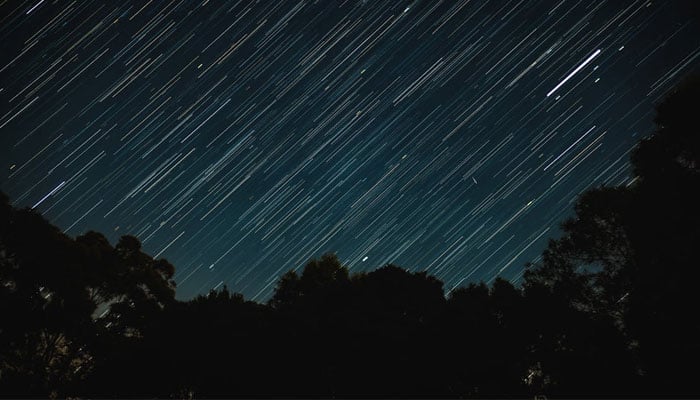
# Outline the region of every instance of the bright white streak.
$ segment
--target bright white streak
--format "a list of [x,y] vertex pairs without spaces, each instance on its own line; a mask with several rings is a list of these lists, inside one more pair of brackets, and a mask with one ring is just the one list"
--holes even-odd
[[546,97],[548,97],[554,93],[558,89],[568,81],[569,79],[583,68],[598,55],[599,55],[602,50],[598,49],[591,55],[581,64],[575,69],[547,94]]
[[29,14],[40,5],[45,1],[43,0],[41,0],[29,10],[27,11],[25,15],[27,15]]
[[32,207],[33,210],[35,208],[50,196],[52,195],[65,185],[65,181],[62,181],[59,185],[46,195],[33,206]]

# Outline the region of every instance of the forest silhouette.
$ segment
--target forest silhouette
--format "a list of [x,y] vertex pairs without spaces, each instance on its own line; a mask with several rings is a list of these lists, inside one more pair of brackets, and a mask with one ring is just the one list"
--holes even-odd
[[123,236],[114,247],[101,233],[89,232],[72,239],[33,210],[14,208],[6,194],[0,200],[0,397],[166,398],[249,397],[479,397],[684,397],[700,395],[695,379],[700,371],[700,318],[697,310],[700,267],[700,128],[700,79],[693,77],[681,84],[657,107],[656,130],[635,147],[631,159],[635,180],[627,186],[594,188],[580,195],[571,218],[561,224],[562,236],[550,241],[538,264],[528,265],[521,285],[496,278],[492,285],[474,284],[445,293],[442,282],[424,272],[412,272],[391,264],[369,272],[351,274],[333,253],[325,255],[281,276],[271,299],[265,304],[249,301],[225,288],[183,302],[175,299],[174,265],[146,254],[135,236]]

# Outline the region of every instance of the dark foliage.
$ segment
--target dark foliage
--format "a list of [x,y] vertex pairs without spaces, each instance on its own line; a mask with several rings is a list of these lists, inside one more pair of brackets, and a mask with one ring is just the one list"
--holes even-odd
[[700,190],[700,125],[697,112],[700,95],[700,78],[694,77],[683,83],[658,107],[657,130],[639,144],[633,153],[632,163],[637,179],[631,186],[593,189],[583,194],[576,205],[574,217],[563,224],[564,236],[550,243],[541,264],[527,273],[525,286],[542,285],[563,298],[572,308],[584,312],[596,321],[612,323],[621,335],[629,354],[633,356],[640,382],[637,386],[642,393],[664,395],[670,392],[690,396],[699,394],[693,378],[698,373],[697,361],[700,354],[700,319],[697,312],[697,283],[700,276]]
[[445,298],[442,282],[424,272],[413,273],[390,264],[368,273],[350,274],[333,253],[308,262],[301,272],[284,273],[267,305],[251,302],[225,288],[185,302],[175,301],[174,266],[145,254],[138,239],[126,235],[113,247],[102,234],[91,232],[71,239],[32,210],[13,208],[4,193],[0,199],[0,395],[4,397],[226,397],[530,397],[542,394],[552,397],[693,396],[700,394],[694,382],[700,351],[700,320],[696,311],[700,242],[700,137],[697,108],[700,86],[698,79],[688,81],[659,106],[656,132],[638,145],[631,160],[638,179],[626,187],[600,187],[580,195],[573,217],[562,224],[563,236],[550,242],[539,264],[530,266],[520,288],[498,277],[490,287],[482,283],[455,289]]

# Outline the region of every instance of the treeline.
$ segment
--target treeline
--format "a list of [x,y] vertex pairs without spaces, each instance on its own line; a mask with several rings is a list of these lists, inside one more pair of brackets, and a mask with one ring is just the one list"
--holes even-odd
[[636,180],[628,186],[593,188],[579,197],[573,217],[562,224],[563,236],[550,242],[538,264],[529,266],[519,287],[499,278],[490,286],[475,283],[444,294],[442,282],[423,272],[413,273],[390,264],[368,273],[351,274],[332,253],[311,261],[298,273],[291,271],[281,276],[271,299],[265,304],[255,303],[225,289],[184,302],[175,300],[174,266],[144,253],[137,238],[124,235],[114,247],[96,231],[71,239],[32,210],[13,208],[5,195],[0,201],[0,395],[7,397],[361,397],[519,397],[541,395],[551,397],[700,396],[695,380],[700,369],[700,315],[697,310],[700,267],[700,167],[699,80],[694,78],[678,88],[658,107],[657,130],[635,148],[631,161]]

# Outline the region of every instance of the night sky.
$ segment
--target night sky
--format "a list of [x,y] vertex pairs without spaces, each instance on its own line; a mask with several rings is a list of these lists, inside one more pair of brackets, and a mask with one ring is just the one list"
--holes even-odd
[[633,181],[627,160],[635,143],[653,130],[654,105],[700,62],[700,24],[686,2],[609,0],[417,1],[216,1],[129,1],[35,0],[0,2],[0,187],[17,206],[33,207],[73,237],[92,229],[104,233],[113,244],[124,233],[138,236],[148,252],[175,264],[179,298],[187,298],[225,285],[256,301],[266,301],[283,271],[301,267],[311,258],[332,250],[353,272],[370,270],[390,262],[414,270],[425,270],[445,281],[445,289],[498,276],[517,282],[527,262],[536,260],[581,191],[599,185],[625,185]]

